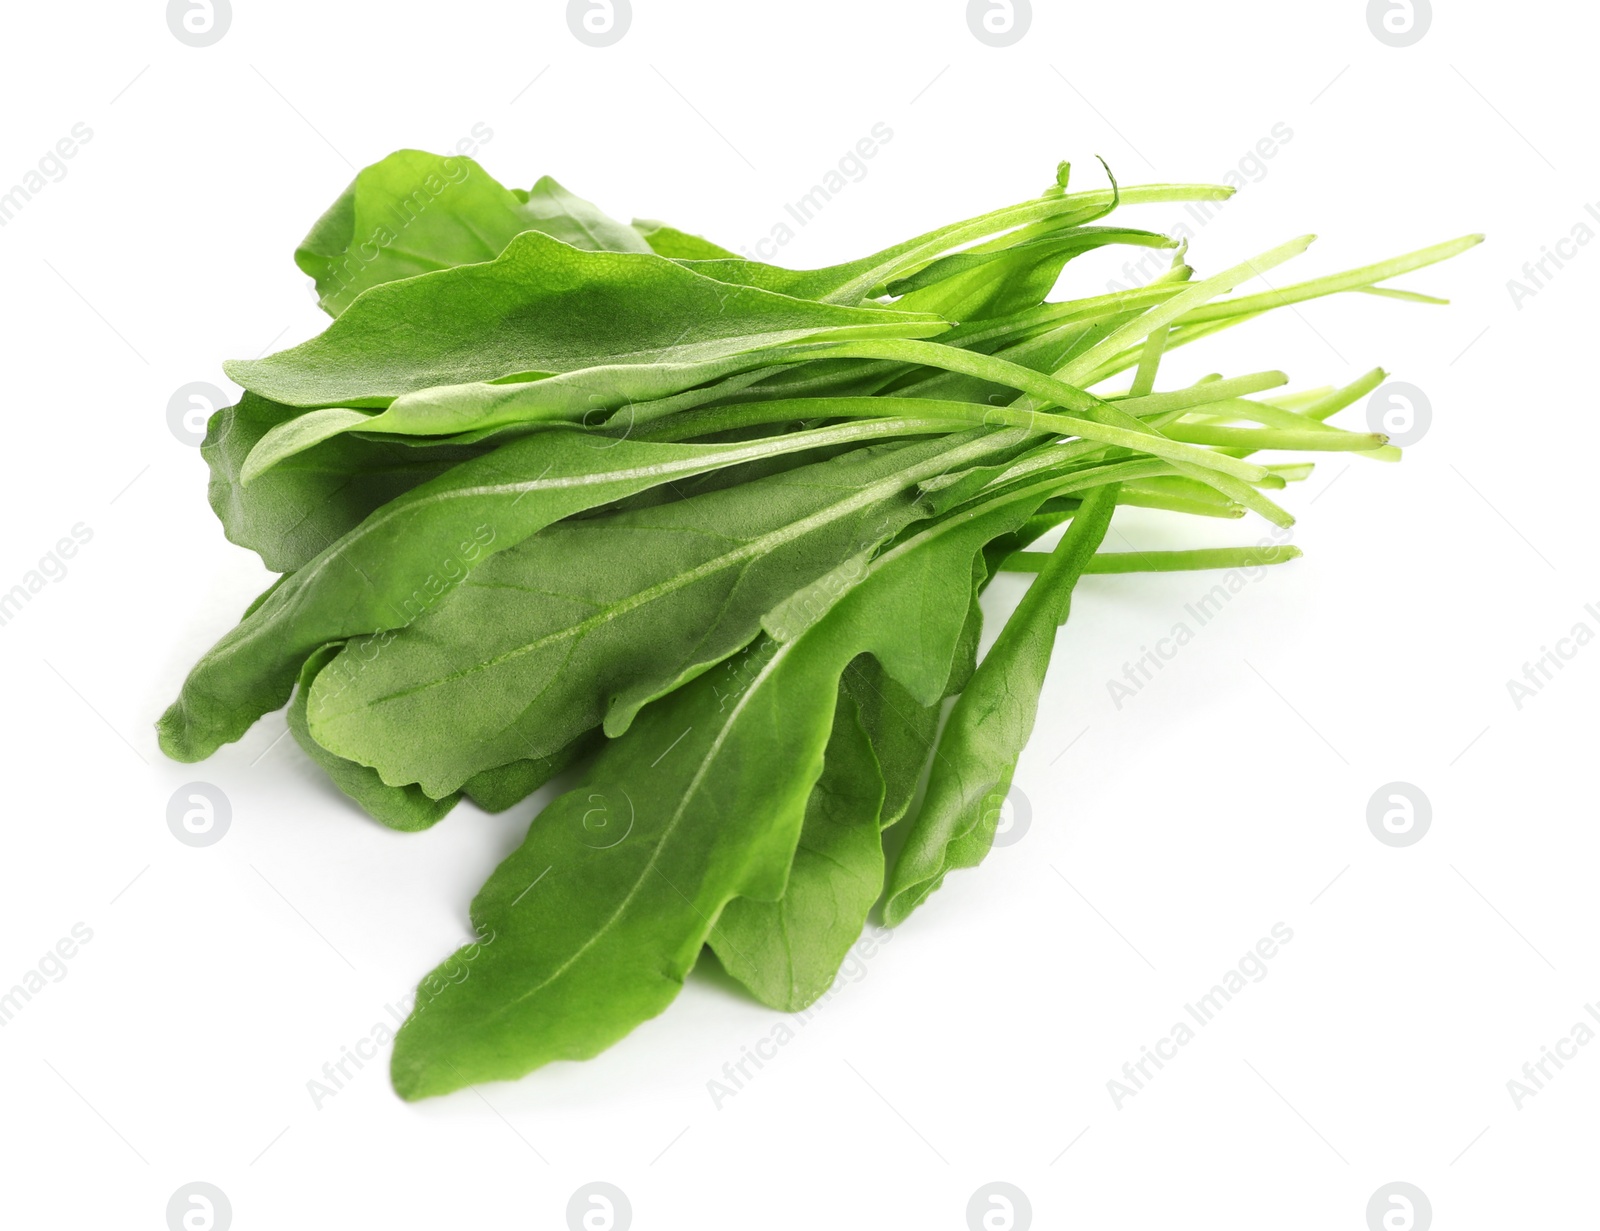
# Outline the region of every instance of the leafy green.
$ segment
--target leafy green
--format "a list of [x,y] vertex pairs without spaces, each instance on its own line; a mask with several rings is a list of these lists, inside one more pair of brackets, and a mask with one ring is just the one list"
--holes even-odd
[[946,328],[941,319],[925,314],[817,303],[750,287],[730,287],[655,254],[581,251],[537,231],[520,233],[493,261],[442,270],[428,276],[386,284],[363,296],[321,334],[295,347],[257,360],[228,363],[226,371],[240,385],[270,399],[297,406],[382,407],[405,393],[445,385],[565,373],[605,363],[635,365],[708,359],[804,339],[883,335],[926,336]]
[[670,1004],[727,903],[737,897],[771,902],[781,897],[831,729],[843,670],[860,653],[872,653],[915,697],[932,703],[946,684],[970,605],[972,557],[992,538],[1022,524],[1044,489],[944,519],[877,558],[852,560],[768,614],[764,640],[642,710],[630,729],[601,750],[578,786],[550,805],[473,901],[475,930],[497,937],[477,960],[473,978],[447,987],[408,1019],[396,1039],[391,1075],[402,1098],[415,1099],[481,1081],[516,1077],[553,1060],[591,1057]]
[[462,785],[462,793],[476,805],[486,811],[493,813],[505,811],[527,797],[564,771],[593,752],[602,742],[601,731],[594,729],[578,737],[556,752],[543,757],[523,758],[475,774]]
[[[653,254],[582,251],[533,230],[517,236],[497,259],[374,287],[316,338],[263,359],[225,364],[229,377],[253,393],[288,405],[329,408],[297,417],[270,430],[244,466],[245,481],[286,457],[339,433],[355,430],[442,435],[497,423],[469,398],[466,414],[461,397],[403,397],[447,386],[471,386],[468,394],[526,394],[516,415],[497,422],[580,418],[592,411],[680,391],[713,376],[704,367],[745,353],[802,341],[928,336],[946,328],[942,319],[926,314],[815,303],[753,288],[727,286]],[[521,386],[509,391],[481,383],[510,380]]]
[[322,308],[335,318],[370,287],[442,269],[494,260],[517,234],[536,229],[577,248],[640,252],[651,250],[640,231],[611,219],[546,176],[529,192],[504,188],[469,157],[443,157],[415,150],[400,150],[362,171],[314,226],[295,253],[296,264],[314,281]]
[[257,552],[269,570],[288,573],[302,566],[372,513],[403,493],[446,472],[451,466],[487,451],[469,444],[443,445],[426,451],[404,444],[341,435],[288,458],[247,486],[240,479],[245,459],[268,430],[300,412],[246,392],[235,406],[219,409],[212,417],[201,451],[211,470],[208,497],[229,541]]
[[883,886],[884,860],[879,827],[885,787],[874,749],[849,693],[841,691],[818,779],[809,796],[797,844],[782,896],[774,903],[741,896],[727,903],[707,941],[726,971],[744,985],[763,1004],[785,1011],[799,1011],[815,1001],[833,982],[843,960],[858,937]]
[[395,787],[384,784],[374,770],[334,755],[312,738],[306,720],[306,699],[313,681],[339,650],[336,644],[318,650],[308,657],[300,672],[298,686],[287,713],[288,727],[301,747],[328,775],[335,785],[373,817],[391,828],[403,831],[419,831],[430,827],[444,817],[459,801],[459,794],[451,794],[439,799],[430,798],[414,785]]
[[926,311],[962,321],[1002,316],[1037,306],[1054,286],[1068,260],[1110,243],[1162,248],[1176,246],[1168,236],[1139,229],[1084,226],[1073,227],[997,250],[968,250],[939,259],[910,277],[888,285],[889,292],[900,296],[896,304],[901,310]]
[[1012,536],[1001,533],[972,561],[973,583],[967,619],[958,638],[950,674],[938,700],[922,702],[885,670],[877,658],[867,653],[848,664],[842,682],[857,706],[863,727],[872,744],[885,786],[880,825],[886,830],[902,819],[909,811],[935,743],[945,700],[960,693],[976,666],[978,646],[982,630],[982,611],[978,600],[989,574],[984,557],[992,545]]
[[757,635],[763,613],[928,512],[915,484],[994,451],[992,436],[980,433],[864,449],[691,498],[553,526],[484,562],[449,598],[397,633],[368,662],[360,643],[345,652],[350,661],[311,693],[311,724],[318,742],[340,755],[375,767],[388,783],[418,782],[435,797],[456,790],[471,774],[519,756],[546,756],[597,723],[620,735],[640,707],[729,656]]
[[[849,665],[842,678],[873,748],[885,791],[879,823],[886,829],[899,821],[910,807],[937,734],[942,700],[923,704],[886,672],[875,657],[864,654]],[[955,668],[959,672],[963,657],[958,649]]]
[[[573,771],[472,904],[478,939],[430,976],[394,1048],[395,1088],[414,1099],[596,1053],[668,1005],[706,945],[762,1003],[795,1012],[825,993],[879,898],[886,922],[899,923],[955,870],[983,860],[1037,711],[1052,651],[1081,575],[1270,566],[1299,556],[1292,546],[1099,552],[1116,505],[1293,523],[1280,498],[1312,465],[1262,456],[1263,449],[1398,460],[1387,437],[1329,422],[1387,379],[1379,368],[1342,387],[1290,391],[1274,369],[1157,388],[1163,354],[1274,311],[1340,292],[1411,304],[1443,301],[1388,282],[1468,249],[1473,235],[1371,265],[1248,294],[1236,290],[1305,250],[1307,235],[1216,273],[1197,272],[1185,245],[1105,217],[1126,205],[1225,199],[1229,189],[1177,184],[1070,191],[1064,162],[1044,193],[823,269],[783,270],[658,222],[619,223],[547,178],[527,190],[503,187],[473,161],[402,150],[360,173],[295,253],[334,319],[316,339],[227,369],[246,393],[213,417],[203,451],[223,532],[282,574],[196,665],[158,726],[163,750],[180,761],[205,757],[285,701],[296,742],[362,810],[401,831],[430,827],[463,798],[498,812]],[[1170,267],[1142,288],[1052,301],[1077,257],[1111,244],[1174,249]],[[1037,574],[987,653],[979,658],[983,589],[999,571]],[[904,820],[907,833],[885,887],[884,829]],[[1054,551],[1032,546],[1067,523]]]
[[688,445],[627,441],[597,442],[581,431],[559,430],[510,442],[394,499],[296,571],[207,653],[189,674],[177,699],[157,723],[162,750],[175,760],[199,760],[242,735],[257,718],[285,703],[302,663],[313,650],[332,641],[359,638],[357,663],[375,661],[390,638],[372,636],[402,627],[433,606],[483,560],[563,518],[649,488],[712,469],[851,440],[864,442],[892,434],[872,424],[854,424],[747,443]]
[[893,871],[885,907],[885,922],[896,926],[939,885],[950,868],[975,865],[987,851],[1020,753],[1030,736],[1058,628],[1067,619],[1072,588],[1088,566],[1106,532],[1116,503],[1116,484],[1099,487],[1087,495],[1054,553],[957,699],[939,739],[926,795]]
[[[753,261],[733,260],[699,262],[694,266],[698,271],[727,283],[764,288],[793,296],[841,304],[860,304],[891,284],[907,278],[955,249],[1017,230],[1025,240],[1054,229],[1076,227],[1103,216],[1119,203],[1145,203],[1227,199],[1232,190],[1204,185],[1154,185],[1124,190],[1097,190],[1073,194],[1056,192],[937,229],[859,260],[811,271],[794,271]],[[1044,232],[1024,230],[1033,224],[1042,225]]]
[[652,251],[667,258],[681,261],[692,260],[739,259],[735,253],[699,236],[683,231],[660,222],[634,219],[633,228],[641,233]]

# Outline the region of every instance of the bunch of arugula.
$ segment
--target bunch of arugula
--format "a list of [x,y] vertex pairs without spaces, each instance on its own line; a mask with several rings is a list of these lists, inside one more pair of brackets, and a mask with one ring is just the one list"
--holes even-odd
[[[1280,564],[1293,547],[1109,554],[1099,550],[1117,504],[1291,523],[1269,494],[1307,476],[1310,464],[1251,461],[1259,449],[1399,456],[1384,438],[1326,422],[1384,380],[1377,370],[1344,387],[1284,395],[1285,375],[1269,370],[1157,391],[1162,354],[1276,308],[1343,291],[1443,303],[1384,283],[1479,243],[1474,235],[1363,268],[1246,296],[1231,292],[1307,248],[1305,236],[1209,278],[1195,279],[1182,247],[1160,234],[1101,222],[1121,204],[1223,199],[1227,188],[1175,184],[1069,192],[1066,164],[1044,194],[841,265],[801,272],[760,263],[658,222],[617,223],[549,179],[507,190],[472,161],[404,150],[361,172],[295,253],[334,322],[301,346],[226,369],[245,394],[213,417],[203,451],[211,469],[210,500],[228,535],[282,575],[194,668],[158,728],[167,755],[198,761],[286,702],[294,736],[346,794],[388,827],[423,830],[465,797],[488,810],[507,809],[571,766],[580,777],[541,812],[471,905],[478,940],[444,965],[395,1041],[393,1084],[411,1099],[594,1055],[667,1006],[705,946],[764,1004],[795,1011],[826,991],[876,903],[891,926],[989,849],[1075,584],[1083,574]],[[1068,261],[1111,243],[1176,249],[1171,268],[1144,288],[1052,302]],[[1038,574],[980,662],[978,597],[1003,570]],[[893,868],[885,865],[884,829],[909,827]],[[1051,552],[1026,548],[1065,524]],[[1090,392],[1129,372],[1125,390]]]

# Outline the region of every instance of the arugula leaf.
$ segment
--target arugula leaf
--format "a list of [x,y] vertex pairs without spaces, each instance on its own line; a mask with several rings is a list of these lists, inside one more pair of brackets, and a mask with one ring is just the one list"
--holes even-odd
[[885,786],[881,826],[888,830],[908,813],[936,743],[944,701],[960,693],[975,668],[978,645],[982,629],[982,613],[979,598],[988,574],[984,558],[994,542],[1012,537],[1003,533],[973,559],[974,582],[967,619],[958,640],[950,674],[939,700],[929,703],[920,702],[870,655],[860,656],[847,667],[842,681],[857,705],[863,726],[873,746]]
[[737,713],[716,690],[717,676],[703,676],[646,711],[625,737],[607,743],[577,787],[548,806],[474,899],[472,913],[476,933],[494,938],[480,950],[468,979],[444,985],[404,1023],[396,1039],[391,1071],[397,1093],[411,1100],[482,1081],[515,1077],[550,1061],[591,1057],[670,1004],[724,904],[740,894],[771,898],[781,892],[815,767],[783,765],[778,778],[719,739]]
[[939,886],[948,870],[976,865],[988,851],[1019,754],[1029,738],[1059,625],[1068,617],[1071,591],[1102,541],[1116,503],[1117,485],[1094,488],[1083,500],[1061,542],[958,697],[941,734],[926,795],[891,876],[884,921],[894,927]]
[[683,231],[658,221],[635,219],[632,225],[644,238],[651,250],[662,256],[676,260],[740,259],[735,253],[700,236]]
[[[986,856],[1080,575],[1266,565],[1298,555],[1292,547],[1096,554],[1117,502],[1218,518],[1256,512],[1282,526],[1293,519],[1270,498],[1311,468],[1253,458],[1264,448],[1401,456],[1385,437],[1325,422],[1386,379],[1379,369],[1344,387],[1253,398],[1288,381],[1273,371],[1154,391],[1161,354],[1286,305],[1341,292],[1442,303],[1384,283],[1477,244],[1476,235],[1340,274],[1234,297],[1233,289],[1304,250],[1308,236],[1201,279],[1180,244],[1167,271],[1139,290],[1045,303],[1068,262],[1106,244],[1173,247],[1164,235],[1099,221],[1122,203],[1225,199],[1229,189],[1170,184],[1069,193],[1066,163],[1043,194],[825,269],[784,271],[658,222],[620,223],[546,178],[527,191],[501,186],[474,162],[403,150],[360,173],[295,253],[335,319],[317,339],[229,370],[247,392],[208,425],[209,498],[229,537],[284,572],[196,666],[158,726],[163,749],[178,760],[203,758],[284,701],[298,743],[360,807],[394,829],[426,829],[463,797],[497,811],[526,798],[567,767],[582,765],[473,902],[478,940],[430,976],[395,1045],[393,1082],[408,1100],[598,1052],[670,1003],[705,945],[764,1003],[795,1011],[826,991],[885,884],[884,829],[911,817],[884,899],[884,919],[898,924],[956,869]],[[981,593],[996,569],[1039,574],[980,664]],[[1055,552],[1028,546],[1070,518]],[[1089,392],[1128,372],[1126,392]]]
[[337,787],[356,802],[370,815],[385,825],[401,831],[418,831],[431,827],[453,809],[460,796],[453,793],[441,799],[430,798],[415,786],[394,787],[384,784],[375,771],[330,753],[311,736],[306,720],[306,698],[316,676],[337,654],[339,646],[335,644],[321,648],[309,656],[301,670],[295,695],[287,713],[288,727],[304,751],[322,768]]
[[[1018,229],[1027,240],[1051,230],[1081,225],[1107,213],[1119,203],[1145,203],[1227,199],[1233,190],[1205,185],[1152,185],[1120,190],[1097,190],[1067,195],[1053,189],[1040,197],[930,231],[865,258],[817,270],[795,271],[754,261],[732,260],[696,262],[693,268],[721,281],[768,289],[799,297],[840,304],[858,304],[880,293],[887,285],[910,276],[953,250]],[[1043,230],[1021,231],[1033,224],[1043,224]]]
[[536,791],[556,776],[596,750],[603,743],[603,735],[597,728],[578,737],[556,752],[547,756],[521,759],[477,773],[463,784],[462,793],[484,811],[495,813],[505,811]]
[[358,637],[363,661],[382,653],[383,641],[368,637],[404,626],[436,603],[485,558],[519,542],[557,520],[679,478],[738,463],[854,441],[864,443],[902,433],[898,427],[862,423],[795,433],[785,437],[722,445],[684,445],[630,441],[600,441],[584,433],[563,428],[508,443],[394,499],[289,576],[194,666],[177,699],[156,724],[163,752],[177,761],[200,760],[240,736],[262,715],[286,703],[303,660],[321,644]]
[[437,436],[528,420],[581,419],[595,411],[662,397],[741,368],[738,363],[716,369],[734,357],[795,343],[871,337],[923,337],[943,331],[945,323],[932,315],[814,303],[747,287],[729,287],[653,254],[580,251],[535,231],[517,236],[498,259],[373,288],[318,337],[261,360],[225,364],[231,379],[266,399],[316,409],[270,429],[242,468],[245,483],[283,459],[332,436],[355,430]]
[[879,825],[885,785],[874,751],[849,692],[841,690],[819,777],[808,799],[797,846],[782,896],[775,903],[740,897],[728,902],[707,941],[725,970],[767,1006],[790,1012],[804,1009],[829,989],[883,888],[884,860]]
[[854,704],[874,752],[885,787],[880,822],[885,830],[903,818],[913,800],[936,739],[942,702],[922,703],[885,671],[876,658],[865,654],[851,663],[843,674],[843,683]]
[[517,235],[496,259],[374,287],[312,340],[261,359],[229,362],[224,369],[240,385],[274,401],[305,407],[381,407],[405,393],[437,386],[569,372],[606,362],[641,365],[716,357],[805,338],[883,334],[923,336],[943,330],[945,323],[932,316],[810,302],[751,287],[731,287],[654,254],[583,251],[535,230]]
[[663,414],[721,396],[722,387],[697,391],[694,386],[770,366],[783,351],[757,350],[710,359],[636,364],[606,364],[534,380],[437,386],[401,396],[382,412],[340,408],[306,411],[270,429],[242,465],[239,478],[247,485],[297,453],[347,433],[385,433],[413,445],[454,446],[504,439],[562,424],[582,423],[585,427],[610,428],[608,412],[623,406],[623,432],[653,411]]
[[904,311],[927,311],[965,322],[1005,316],[1040,304],[1059,278],[1068,260],[1110,243],[1159,248],[1176,247],[1174,240],[1159,233],[1127,228],[1099,227],[1075,227],[995,250],[965,251],[941,258],[909,278],[888,285],[889,293],[899,296],[895,306]]
[[[666,362],[647,367],[606,364],[536,380],[437,386],[400,396],[381,415],[343,407],[311,412],[274,429],[266,443],[248,459],[241,476],[248,483],[281,458],[337,433],[389,431],[465,444],[527,431],[554,419],[594,418],[621,406],[617,419],[626,431],[741,392],[748,399],[848,393],[859,396],[887,391],[897,382],[913,381],[914,392],[938,392],[941,387],[966,400],[986,401],[1006,386],[992,377],[1004,369],[997,357],[980,378],[967,367],[919,368],[916,361],[945,353],[939,347],[906,356],[910,362],[874,361],[873,338],[863,334],[858,359],[838,360],[817,356],[818,342],[744,352],[710,360]],[[939,337],[941,347],[971,348],[983,355],[995,352],[1042,375],[1145,307],[1176,292],[1139,293],[1111,324],[1093,321],[1065,333],[1057,312],[1020,311],[995,320],[953,328]],[[1049,255],[998,267],[983,253],[988,265],[951,278],[981,295],[1035,295],[1053,279]],[[1168,242],[1150,233],[1101,230],[1086,240],[1075,231],[1068,237],[1079,249],[1102,241],[1096,236],[1146,236],[1150,242]],[[1096,315],[1100,302],[1094,299],[1068,315]],[[827,348],[832,355],[853,353],[848,341]],[[670,439],[686,439],[695,433],[668,426]]]
[[209,501],[229,541],[258,553],[269,570],[282,573],[296,570],[379,508],[414,487],[439,476],[459,462],[482,454],[488,447],[446,444],[423,451],[410,445],[344,436],[324,442],[288,459],[247,486],[240,479],[245,459],[268,430],[300,412],[246,392],[236,405],[219,409],[211,418],[201,452],[210,467]]
[[314,280],[322,308],[335,318],[370,287],[442,269],[495,259],[520,232],[538,230],[579,248],[642,252],[651,250],[638,230],[609,218],[546,176],[529,192],[504,188],[471,158],[401,150],[364,169],[310,231],[295,253],[296,264]]
[[387,640],[382,653],[365,662],[359,646],[346,652],[350,661],[311,693],[311,725],[318,741],[340,755],[373,767],[389,782],[417,781],[434,797],[455,789],[475,772],[522,755],[545,756],[599,722],[612,737],[621,734],[641,707],[732,654],[756,637],[763,615],[791,595],[930,512],[915,486],[997,448],[991,433],[865,449],[683,500],[558,524],[485,562],[445,601]]
[[396,1039],[391,1072],[396,1091],[409,1100],[442,1093],[476,1082],[517,1077],[552,1060],[592,1057],[671,1003],[725,905],[737,896],[771,902],[782,895],[813,786],[819,776],[845,667],[861,653],[872,653],[915,697],[932,704],[946,684],[969,611],[973,557],[994,537],[1015,530],[1053,488],[1045,483],[993,505],[954,513],[873,560],[853,560],[768,613],[768,638],[642,710],[631,729],[602,748],[578,787],[550,805],[473,901],[475,930],[497,938],[476,959],[473,977],[445,987],[407,1020]]
[[578,249],[623,252],[648,252],[652,249],[637,228],[609,217],[589,202],[571,193],[551,177],[543,176],[528,191],[512,190],[521,199],[523,215],[532,220],[531,228],[549,235]]
[[639,707],[736,651],[756,635],[764,611],[928,511],[914,488],[917,482],[994,450],[993,437],[980,431],[953,445],[944,439],[866,449],[686,499],[553,526],[481,565],[447,600],[387,640],[382,653],[364,664],[360,647],[310,702],[316,739],[341,755],[375,767],[389,782],[418,781],[433,796],[454,790],[473,773],[521,755],[544,756],[603,720],[610,735],[621,734]]

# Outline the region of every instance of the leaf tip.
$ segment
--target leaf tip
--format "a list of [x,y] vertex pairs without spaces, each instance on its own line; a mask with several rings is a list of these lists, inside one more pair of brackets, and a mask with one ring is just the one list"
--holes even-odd
[[192,763],[205,759],[211,750],[198,745],[180,699],[169,706],[156,722],[158,745],[161,751],[167,758],[182,763]]

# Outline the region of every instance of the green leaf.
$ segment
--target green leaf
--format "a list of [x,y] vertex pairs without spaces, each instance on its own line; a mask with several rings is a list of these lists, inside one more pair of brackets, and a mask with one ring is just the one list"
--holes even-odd
[[258,553],[269,570],[282,573],[296,570],[383,505],[412,488],[441,475],[457,463],[485,452],[487,448],[444,445],[422,451],[408,444],[365,440],[349,435],[330,440],[291,457],[246,487],[240,477],[246,457],[269,429],[301,412],[246,392],[237,405],[220,409],[212,416],[201,452],[210,467],[209,500],[229,541]]
[[[896,431],[871,424],[849,424],[771,439],[724,445],[684,445],[628,441],[600,441],[586,433],[561,428],[506,444],[392,500],[296,571],[207,653],[191,671],[178,698],[157,723],[162,750],[173,759],[194,762],[241,736],[261,715],[285,704],[304,659],[320,645],[400,628],[431,607],[485,558],[517,543],[559,519],[664,483],[721,467],[812,448],[886,438]],[[382,644],[362,642],[362,654],[379,654]]]
[[652,249],[636,228],[609,217],[591,203],[571,193],[550,176],[543,176],[525,193],[515,190],[522,201],[522,212],[533,228],[581,250],[628,252],[646,252]]
[[519,233],[536,229],[579,248],[641,252],[651,250],[638,230],[611,219],[546,176],[528,193],[504,188],[472,159],[458,156],[443,157],[417,150],[401,150],[364,169],[310,231],[295,253],[296,264],[315,282],[322,308],[337,318],[359,294],[370,287],[442,269],[494,260]]
[[[475,1082],[515,1077],[551,1061],[591,1057],[670,1004],[726,901],[741,894],[772,898],[781,892],[816,765],[784,765],[779,779],[720,738],[737,714],[706,675],[645,712],[626,736],[605,745],[578,787],[555,800],[536,819],[522,845],[496,871],[472,903],[475,929],[486,938],[465,981],[423,980],[439,990],[416,1008],[397,1036],[391,1070],[396,1091],[409,1100],[447,1092]],[[821,741],[809,760],[820,762]]]
[[384,649],[367,663],[361,642],[347,649],[342,669],[328,672],[310,700],[311,726],[319,742],[342,756],[376,768],[386,782],[417,782],[436,797],[458,788],[471,774],[517,757],[547,755],[603,720],[608,735],[620,735],[639,708],[732,654],[757,636],[764,613],[930,511],[915,485],[996,452],[998,436],[981,432],[869,448],[677,501],[554,525],[488,560],[449,596],[406,628],[385,638]]
[[797,846],[782,897],[774,903],[738,897],[726,905],[707,941],[726,971],[769,1007],[792,1012],[808,1007],[832,985],[849,950],[861,934],[869,911],[883,889],[884,861],[879,825],[885,785],[872,747],[849,693],[841,691],[818,779],[808,799]]
[[786,351],[765,349],[705,360],[598,366],[532,381],[439,386],[404,395],[382,412],[337,408],[308,411],[269,430],[241,467],[240,478],[247,486],[290,457],[343,434],[388,432],[415,445],[454,447],[575,423],[611,430],[609,411],[624,407],[617,430],[626,433],[652,416],[719,397],[727,384],[705,390],[693,387],[771,366]]
[[327,774],[336,786],[377,820],[393,829],[411,832],[427,829],[444,817],[458,803],[459,795],[453,793],[441,799],[430,798],[416,786],[394,787],[384,784],[375,771],[335,755],[316,742],[307,726],[305,712],[307,694],[316,676],[338,652],[339,646],[331,645],[318,650],[308,657],[300,673],[298,687],[287,713],[288,727],[301,747]]
[[[1083,572],[1094,575],[1226,569],[1251,569],[1288,562],[1299,558],[1302,554],[1296,546],[1270,546],[1199,549],[1183,551],[1139,551],[1096,553]],[[1053,553],[1016,551],[1002,557],[997,564],[1000,571],[1040,573],[1053,557]]]
[[[934,749],[945,700],[960,693],[973,672],[982,628],[981,591],[987,578],[984,552],[973,558],[974,581],[967,621],[961,631],[948,680],[938,701],[922,703],[885,670],[873,655],[861,655],[847,667],[842,681],[857,705],[863,726],[871,741],[885,786],[880,826],[888,830],[908,813]],[[1001,541],[1011,536],[1003,535],[990,542]]]
[[930,315],[814,303],[747,287],[731,287],[691,272],[683,265],[649,254],[580,251],[537,232],[525,232],[495,260],[374,288],[314,339],[264,359],[224,365],[232,379],[263,398],[304,407],[323,407],[271,428],[241,469],[245,483],[285,458],[339,434],[356,430],[413,435],[448,435],[511,423],[583,419],[599,411],[674,394],[714,378],[774,360],[763,352],[797,342],[929,336],[947,327]]
[[642,234],[651,250],[662,256],[676,260],[740,259],[737,254],[700,236],[683,231],[661,222],[635,219],[632,227]]
[[857,708],[863,726],[873,747],[885,788],[880,820],[883,828],[887,829],[906,815],[936,740],[942,702],[922,703],[885,671],[876,658],[865,654],[848,665],[842,680]]
[[463,784],[462,793],[485,812],[496,813],[509,809],[599,747],[603,741],[603,734],[596,728],[580,736],[555,753],[542,757],[521,759],[477,773]]
[[627,733],[607,743],[575,789],[554,802],[535,820],[522,846],[501,864],[472,904],[477,934],[495,937],[475,954],[470,979],[423,981],[438,991],[418,1006],[396,1037],[392,1081],[403,1098],[418,1099],[483,1081],[514,1078],[556,1059],[583,1059],[597,1054],[671,1003],[725,905],[735,897],[772,901],[782,894],[833,721],[841,673],[857,654],[872,652],[916,698],[933,703],[947,682],[970,603],[972,559],[992,537],[1015,530],[1049,491],[1045,485],[996,505],[953,515],[871,561],[854,560],[768,616],[768,638],[643,710]]
[[[748,260],[705,261],[694,265],[697,270],[722,281],[779,291],[788,295],[842,304],[858,304],[880,292],[888,284],[910,276],[946,254],[970,244],[1040,223],[1040,230],[1018,232],[1025,241],[1052,230],[1080,225],[1110,211],[1120,199],[1113,189],[1066,194],[1054,189],[1037,198],[939,228],[858,260],[816,270],[797,271]],[[1227,199],[1233,190],[1210,185],[1150,185],[1121,190],[1121,204]]]
[[905,311],[926,311],[964,322],[1000,317],[1039,305],[1057,282],[1066,263],[1084,253],[1112,243],[1161,248],[1176,246],[1166,235],[1141,230],[1107,227],[1073,227],[996,250],[960,252],[940,259],[909,278],[889,285],[889,293],[900,296],[895,307]]
[[1084,498],[1062,541],[959,696],[940,736],[926,795],[891,877],[883,918],[894,927],[939,886],[948,870],[976,865],[988,851],[1019,754],[1030,736],[1058,628],[1067,617],[1071,591],[1102,541],[1116,503],[1116,484],[1096,488]]
[[808,302],[749,287],[731,287],[654,254],[583,251],[534,230],[517,235],[496,259],[374,287],[312,340],[259,360],[229,362],[224,369],[241,386],[277,402],[304,407],[380,407],[407,392],[438,386],[569,372],[606,363],[638,365],[706,359],[807,338],[881,334],[922,336],[943,330],[943,322],[925,315]]

